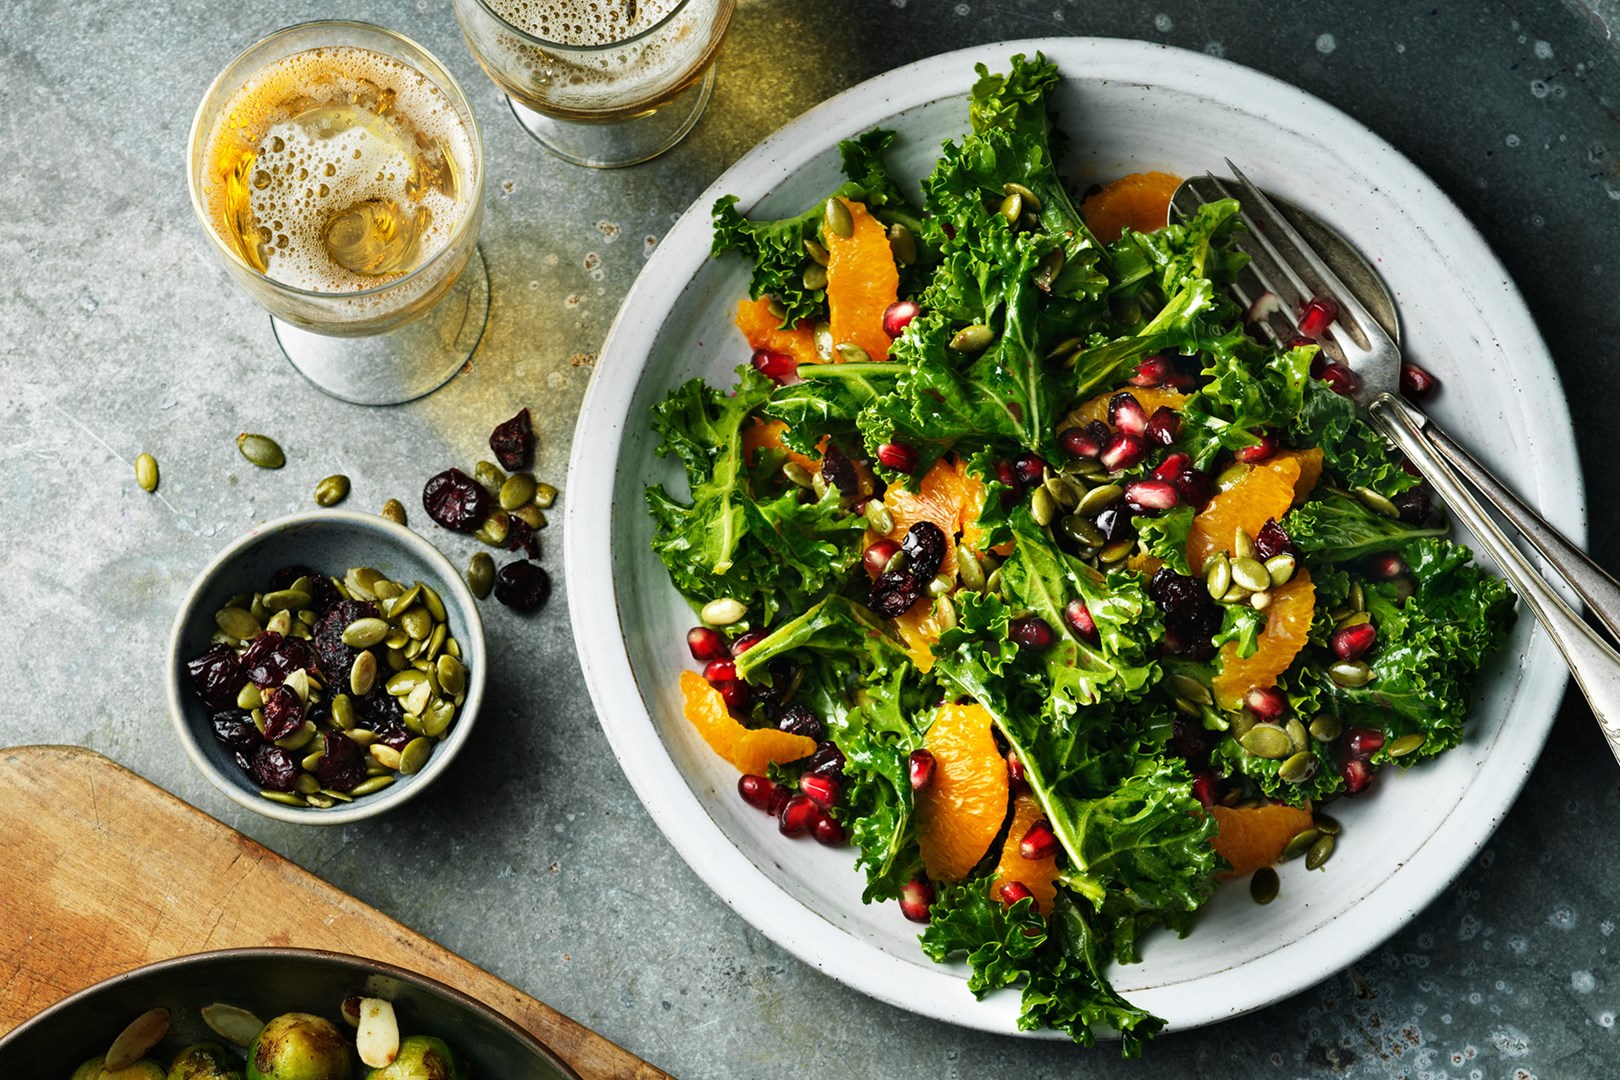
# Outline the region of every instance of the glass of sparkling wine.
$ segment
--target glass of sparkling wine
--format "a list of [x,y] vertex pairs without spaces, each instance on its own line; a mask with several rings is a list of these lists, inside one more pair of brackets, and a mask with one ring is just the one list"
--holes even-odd
[[279,345],[296,369],[322,391],[350,402],[381,405],[406,401],[434,390],[460,370],[482,336],[488,310],[489,284],[477,247],[484,183],[483,146],[471,108],[451,74],[421,46],[382,27],[330,20],[287,27],[250,47],[227,66],[206,93],[191,131],[187,170],[193,206],[224,266],[255,302],[269,311]]
[[679,142],[695,125],[711,97],[715,80],[714,62],[731,22],[737,0],[454,0],[454,8],[472,53],[507,97],[518,122],[551,153],[575,164],[606,168],[637,164],[659,155]]

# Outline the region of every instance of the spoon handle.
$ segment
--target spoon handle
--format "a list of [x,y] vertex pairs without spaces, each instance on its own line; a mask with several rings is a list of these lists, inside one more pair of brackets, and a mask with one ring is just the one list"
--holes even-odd
[[[1615,757],[1620,762],[1620,656],[1558,596],[1480,504],[1471,489],[1453,471],[1448,460],[1425,435],[1426,418],[1414,408],[1386,393],[1378,395],[1368,407],[1376,426],[1399,446],[1497,565],[1558,647],[1593,711]],[[1549,525],[1545,527],[1547,534],[1556,535]],[[1580,554],[1565,541],[1567,550]]]

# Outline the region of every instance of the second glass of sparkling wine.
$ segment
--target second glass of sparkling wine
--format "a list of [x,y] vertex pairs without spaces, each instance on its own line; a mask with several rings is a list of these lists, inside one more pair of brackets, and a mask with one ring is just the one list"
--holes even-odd
[[619,167],[646,161],[678,143],[698,121],[712,94],[715,78],[714,63],[735,11],[735,0],[454,0],[455,9],[473,55],[507,96],[513,112],[524,128],[550,152],[570,162],[595,167]]
[[363,404],[396,404],[436,389],[459,370],[481,337],[488,309],[488,281],[476,249],[484,179],[481,139],[469,105],[449,72],[419,45],[386,29],[361,23],[321,22],[289,27],[252,46],[228,66],[206,94],[192,129],[188,172],[194,207],[226,267],[253,299],[270,312],[278,341],[292,364],[321,390]]

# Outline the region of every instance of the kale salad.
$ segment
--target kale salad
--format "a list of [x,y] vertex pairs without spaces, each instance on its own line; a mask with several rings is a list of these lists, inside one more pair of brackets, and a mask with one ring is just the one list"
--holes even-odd
[[[1043,57],[1014,56],[1005,75],[977,68],[966,135],[945,145],[916,202],[883,160],[896,135],[877,129],[840,145],[846,182],[795,218],[751,220],[727,197],[714,206],[714,255],[750,260],[753,275],[736,320],[753,353],[729,387],[690,380],[653,409],[659,450],[683,465],[688,490],[648,489],[657,553],[700,619],[687,638],[700,670],[680,673],[688,717],[711,747],[739,769],[739,796],[777,818],[781,832],[852,847],[867,903],[897,901],[932,959],[965,958],[974,995],[1017,987],[1023,1028],[1060,1028],[1082,1044],[1116,1031],[1130,1057],[1164,1024],[1111,989],[1108,966],[1136,960],[1143,936],[1158,925],[1184,936],[1222,878],[1246,876],[1259,903],[1278,895],[1275,862],[1296,856],[1325,871],[1340,827],[1322,808],[1460,743],[1479,669],[1512,627],[1514,595],[1453,542],[1425,487],[1343,394],[1348,371],[1326,361],[1310,336],[1273,342],[1227,293],[1244,260],[1230,242],[1241,221],[1231,199],[1165,226],[1172,176],[1133,173],[1077,202],[1061,178],[1048,98],[1061,76]],[[1330,333],[1332,302],[1319,299],[1299,319],[1303,334]]]

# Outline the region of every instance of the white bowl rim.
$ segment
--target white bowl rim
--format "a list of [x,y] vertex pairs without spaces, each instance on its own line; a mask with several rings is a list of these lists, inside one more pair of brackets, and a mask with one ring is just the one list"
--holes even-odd
[[[255,525],[223,548],[194,579],[176,614],[170,633],[167,690],[170,718],[191,761],[215,787],[240,806],[273,819],[299,825],[343,825],[370,818],[398,806],[425,790],[450,764],[470,736],[485,689],[488,667],[483,624],[476,600],[452,564],[435,545],[412,530],[380,516],[354,511],[326,509],[298,512]],[[466,612],[464,649],[470,650],[466,698],[449,737],[438,746],[426,766],[408,782],[355,800],[352,804],[325,809],[304,809],[283,805],[248,792],[231,777],[223,774],[202,750],[198,734],[189,722],[183,697],[185,657],[181,655],[181,642],[199,592],[238,554],[277,533],[308,525],[345,525],[384,536],[415,554],[439,573],[459,612]]]
[[[610,546],[594,539],[612,535],[614,511],[644,512],[584,493],[612,493],[639,367],[602,375],[620,353],[642,365],[662,325],[646,317],[665,293],[679,291],[709,256],[708,207],[722,194],[736,194],[745,209],[835,143],[940,97],[941,86],[966,88],[975,62],[997,69],[1014,53],[1045,52],[1072,82],[1129,84],[1189,93],[1217,106],[1233,100],[1260,117],[1286,116],[1332,134],[1340,147],[1376,159],[1391,188],[1414,189],[1428,200],[1424,209],[1443,214],[1447,238],[1467,251],[1476,278],[1501,282],[1494,316],[1514,332],[1516,374],[1546,394],[1539,402],[1546,456],[1534,463],[1538,491],[1547,491],[1552,475],[1575,496],[1541,509],[1578,546],[1587,537],[1584,486],[1562,383],[1518,290],[1476,228],[1430,178],[1380,137],[1337,108],[1269,75],[1202,53],[1128,39],[1073,37],[999,41],[933,56],[876,76],[819,104],[757,144],[703,193],[659,245],[627,296],[603,346],[575,428],[564,539],[570,613],[577,651],[599,721],[627,778],[669,842],[721,900],[779,945],[828,976],[897,1007],[966,1027],[999,1033],[1061,1038],[1062,1032],[1012,1030],[1017,1003],[998,1009],[967,994],[960,974],[942,965],[927,970],[860,941],[774,883],[733,844],[706,811],[663,746],[635,680],[620,619]],[[1519,718],[1511,735],[1517,746],[1483,746],[1481,770],[1421,849],[1423,856],[1402,865],[1398,889],[1384,881],[1357,904],[1371,913],[1356,940],[1322,926],[1248,963],[1137,993],[1132,1000],[1169,1020],[1167,1031],[1198,1027],[1258,1009],[1299,992],[1372,952],[1440,894],[1488,839],[1528,778],[1556,715],[1567,677],[1547,636],[1534,626],[1525,648],[1525,691],[1541,691],[1546,712]]]

